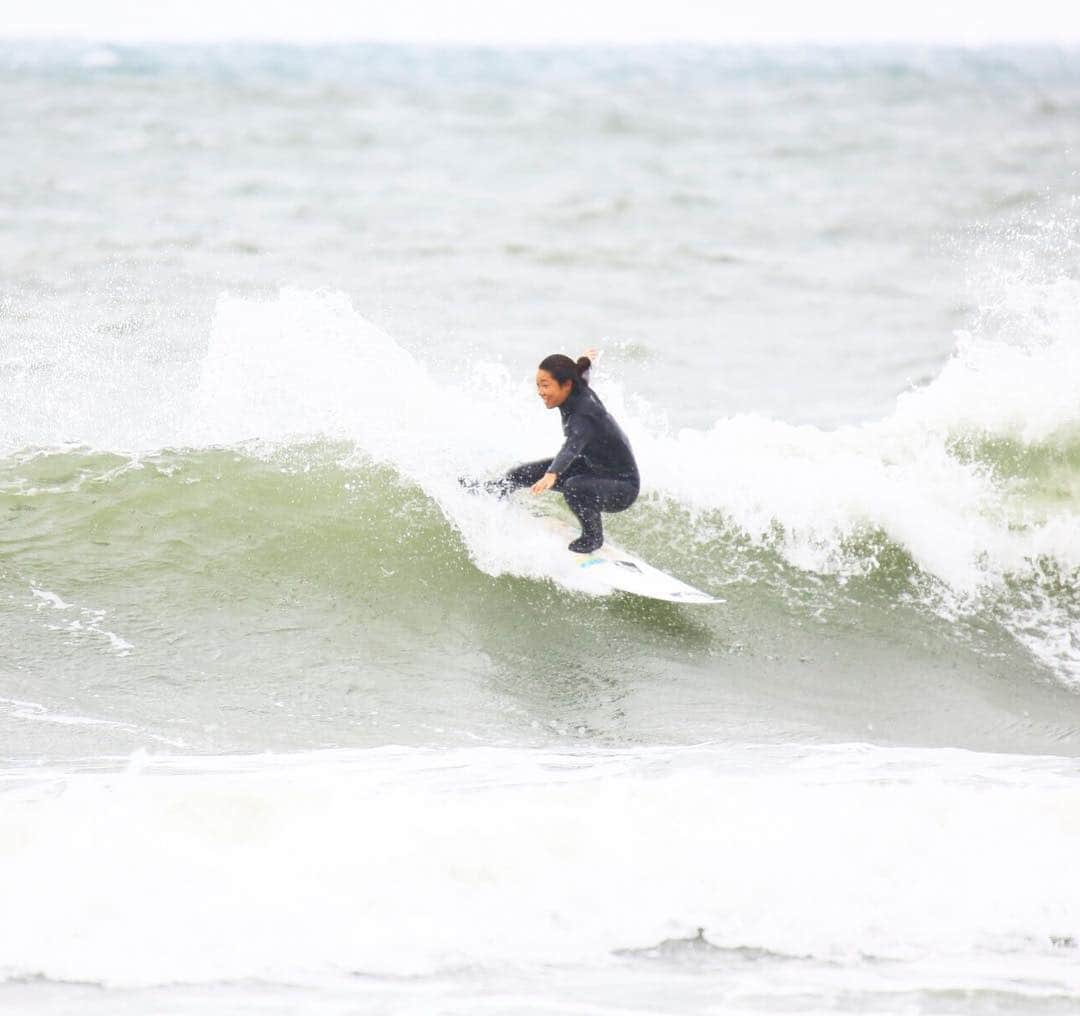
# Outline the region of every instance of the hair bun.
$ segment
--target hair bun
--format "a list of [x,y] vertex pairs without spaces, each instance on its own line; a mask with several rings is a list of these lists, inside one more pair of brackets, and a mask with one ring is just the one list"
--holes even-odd
[[580,356],[576,362],[579,373],[583,374],[591,368],[592,363],[589,357],[585,356]]

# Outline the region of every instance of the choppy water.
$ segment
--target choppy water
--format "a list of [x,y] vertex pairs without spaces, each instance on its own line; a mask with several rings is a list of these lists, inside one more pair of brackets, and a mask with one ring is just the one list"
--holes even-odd
[[[1076,52],[335,49],[50,47],[9,43],[0,49],[0,382],[0,1001],[19,1012],[445,1012],[1078,1011],[1080,813],[1080,214],[1075,206],[1080,74]],[[550,550],[521,508],[465,496],[455,481],[555,449],[559,427],[530,390],[537,359],[590,344],[604,348],[594,384],[630,434],[645,477],[642,500],[608,527],[621,544],[728,601],[717,610],[587,596],[547,579]]]

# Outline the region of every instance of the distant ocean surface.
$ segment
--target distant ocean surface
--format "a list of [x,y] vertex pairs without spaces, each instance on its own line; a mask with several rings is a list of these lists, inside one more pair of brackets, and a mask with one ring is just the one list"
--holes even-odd
[[[264,46],[152,47],[2,42],[0,55],[0,1010],[19,1014],[346,1013],[1074,1013],[1080,1006],[1080,51],[1066,50],[592,48],[539,50]],[[456,482],[557,450],[559,422],[536,398],[532,375],[541,356],[601,347],[593,385],[631,437],[643,475],[642,499],[607,525],[618,543],[727,602],[711,609],[584,595],[547,578],[554,546],[519,503],[469,497]]]

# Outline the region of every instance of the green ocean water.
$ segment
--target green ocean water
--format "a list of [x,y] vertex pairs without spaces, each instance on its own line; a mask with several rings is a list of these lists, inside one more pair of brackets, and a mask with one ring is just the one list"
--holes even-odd
[[[813,576],[791,568],[776,549],[751,542],[719,513],[696,516],[653,497],[609,530],[659,565],[727,598],[722,609],[696,611],[624,596],[606,599],[570,592],[551,581],[483,573],[471,560],[461,534],[433,500],[390,468],[366,462],[345,445],[319,442],[262,454],[241,448],[130,457],[73,450],[9,459],[2,478],[5,615],[9,700],[32,701],[51,712],[100,717],[117,726],[85,732],[118,751],[153,742],[212,752],[407,743],[457,745],[477,736],[508,743],[542,744],[565,739],[612,745],[753,737],[831,741],[872,735],[886,743],[955,744],[1004,750],[1068,750],[1078,732],[1067,711],[1073,695],[1017,646],[1001,615],[1026,595],[1023,587],[954,621],[941,617],[933,589],[902,550],[872,533],[844,548],[851,562],[867,564],[865,575]],[[4,739],[20,753],[86,751],[86,741],[59,742],[49,724],[28,725],[16,707]]]

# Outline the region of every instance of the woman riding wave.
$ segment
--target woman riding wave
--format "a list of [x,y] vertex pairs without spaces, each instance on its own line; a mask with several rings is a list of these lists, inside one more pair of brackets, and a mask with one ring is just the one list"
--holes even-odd
[[637,498],[640,487],[639,473],[628,439],[588,384],[588,373],[596,351],[590,350],[576,361],[562,354],[553,354],[542,360],[536,374],[537,391],[546,408],[559,408],[565,441],[556,457],[518,465],[489,486],[504,493],[529,486],[535,496],[552,489],[562,493],[568,506],[581,524],[582,534],[568,545],[575,553],[592,553],[604,543],[601,512],[618,512],[627,509]]

